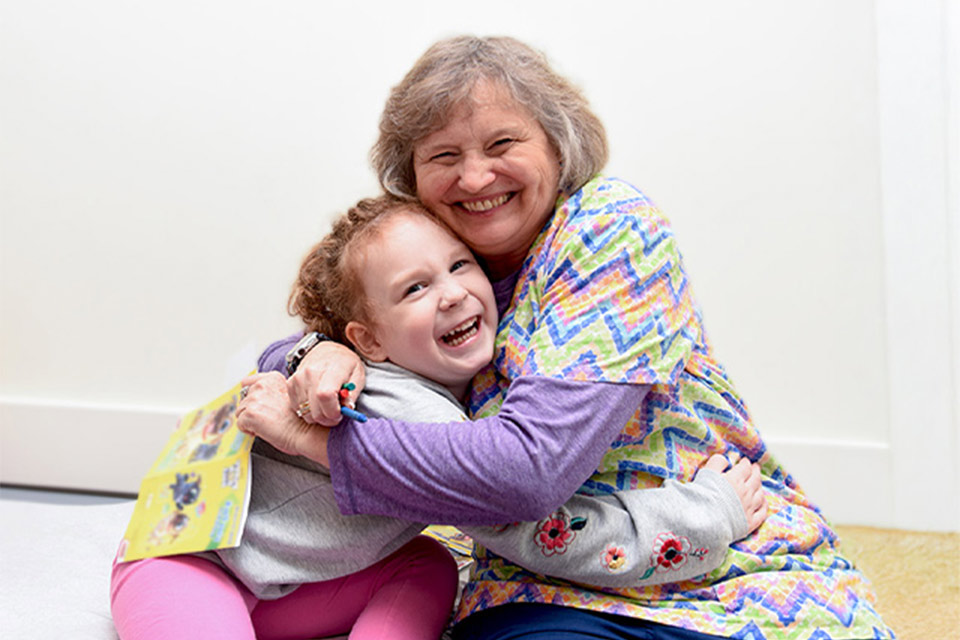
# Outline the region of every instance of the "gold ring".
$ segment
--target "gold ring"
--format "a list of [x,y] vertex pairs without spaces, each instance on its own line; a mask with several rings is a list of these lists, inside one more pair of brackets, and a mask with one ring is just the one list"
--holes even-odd
[[309,402],[304,402],[299,405],[299,407],[295,412],[297,416],[302,418],[304,414],[308,413],[310,408],[309,406]]

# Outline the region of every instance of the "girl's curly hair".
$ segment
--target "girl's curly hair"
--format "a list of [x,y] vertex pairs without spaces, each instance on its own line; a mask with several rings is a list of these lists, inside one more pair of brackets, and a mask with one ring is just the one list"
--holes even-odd
[[406,213],[425,216],[435,221],[430,213],[417,202],[387,194],[361,200],[333,223],[332,231],[311,249],[303,261],[288,301],[288,313],[301,317],[309,331],[317,331],[342,344],[350,345],[344,333],[347,323],[352,320],[370,320],[370,314],[355,257],[356,253],[383,225],[393,214]]

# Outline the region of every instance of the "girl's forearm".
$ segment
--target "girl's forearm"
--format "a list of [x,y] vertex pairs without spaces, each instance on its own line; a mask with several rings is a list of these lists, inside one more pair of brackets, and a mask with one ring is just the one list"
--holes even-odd
[[[691,579],[718,568],[725,559],[728,546],[748,533],[746,519],[735,491],[718,473],[702,469],[693,483],[667,481],[662,487],[621,491],[605,496],[576,495],[546,518],[538,522],[521,522],[501,527],[463,527],[464,532],[492,551],[533,572],[583,583],[607,587],[639,587]],[[687,562],[664,562],[661,553],[672,545],[688,556]]]

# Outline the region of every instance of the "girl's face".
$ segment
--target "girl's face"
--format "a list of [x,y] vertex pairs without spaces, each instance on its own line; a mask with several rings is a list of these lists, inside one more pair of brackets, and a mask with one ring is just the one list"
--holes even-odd
[[469,102],[455,109],[444,126],[416,143],[414,147],[414,165],[418,196],[422,203],[442,220],[483,260],[494,280],[507,275],[519,267],[542,227],[551,214],[558,196],[560,167],[558,157],[545,132],[536,119],[512,100],[506,90],[491,82],[481,82],[474,89]]
[[372,316],[370,323],[351,321],[346,328],[347,336],[364,356],[373,361],[386,360],[446,386],[461,399],[472,377],[492,359],[497,320],[496,304],[491,284],[468,248],[445,229],[421,214],[400,213],[392,215],[355,256],[368,307]]

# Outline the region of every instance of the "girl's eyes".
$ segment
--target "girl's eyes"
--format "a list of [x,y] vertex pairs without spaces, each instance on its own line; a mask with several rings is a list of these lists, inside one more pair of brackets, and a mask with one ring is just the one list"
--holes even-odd
[[[424,290],[427,286],[427,282],[418,282],[411,285],[404,290],[403,297],[405,298],[418,292]],[[452,273],[458,271],[472,263],[468,258],[464,258],[454,261],[450,267],[450,272]]]
[[425,285],[422,283],[417,283],[412,285],[405,291],[404,296],[408,296],[413,294],[423,289]]

